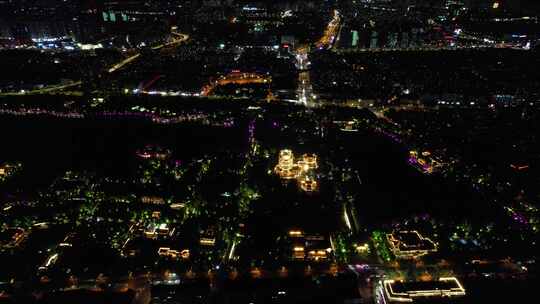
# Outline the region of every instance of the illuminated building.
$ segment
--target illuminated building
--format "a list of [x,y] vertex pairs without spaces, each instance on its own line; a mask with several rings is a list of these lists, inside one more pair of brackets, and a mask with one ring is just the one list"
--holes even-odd
[[293,259],[297,259],[302,260],[305,258],[305,251],[303,246],[294,246],[293,249]]
[[152,23],[158,20],[165,20],[169,17],[169,13],[167,12],[168,6],[158,2],[151,2],[139,0],[127,0],[123,1],[104,1],[100,11],[103,22],[108,23],[131,23],[135,22],[140,23]]
[[158,254],[159,256],[168,257],[173,259],[177,259],[181,258],[183,259],[187,259],[190,257],[190,253],[189,249],[178,250],[174,250],[168,247],[160,247],[158,250]]
[[302,179],[299,181],[300,187],[303,191],[308,192],[312,192],[317,190],[317,185],[318,187],[317,181],[313,180],[308,178]]
[[374,49],[377,48],[378,38],[378,32],[376,31],[372,31],[371,38],[369,46],[370,49]]
[[327,249],[310,250],[308,253],[307,258],[308,260],[319,261],[324,261],[328,259],[327,253],[331,251]]
[[275,166],[274,171],[281,178],[287,180],[296,179],[299,185],[300,189],[306,192],[310,192],[317,191],[318,185],[312,174],[314,170],[318,168],[318,158],[316,154],[303,154],[301,158],[296,162],[292,151],[288,149],[285,149],[280,151],[277,165]]
[[332,250],[329,246],[330,246],[329,241],[324,236],[316,234],[310,235],[306,234],[301,230],[289,230],[288,235],[291,239],[292,243],[291,252],[291,259],[304,261],[305,260],[320,262],[327,260]]
[[2,163],[4,164],[0,164],[0,181],[1,181],[17,173],[22,168],[22,164],[20,163]]
[[304,236],[303,231],[299,230],[290,230],[288,233],[289,236],[292,237],[302,237]]
[[382,283],[382,295],[389,303],[406,302],[411,303],[416,302],[420,302],[439,299],[451,299],[461,297],[466,295],[466,291],[456,277],[442,277],[435,281],[427,281],[409,282],[390,280],[384,280]]
[[291,150],[286,149],[281,151],[280,152],[279,157],[279,161],[280,165],[284,166],[292,166],[294,162],[294,157]]
[[170,236],[174,233],[175,229],[170,229],[166,223],[162,223],[158,225],[154,224],[149,224],[144,232],[144,236],[147,238],[151,239],[155,239],[159,237],[163,237]]
[[365,244],[357,245],[355,245],[355,248],[358,253],[365,253],[369,252],[369,246],[366,242]]
[[201,238],[200,240],[200,244],[206,246],[214,246],[215,244],[215,240],[216,242],[215,238]]
[[341,131],[348,132],[358,132],[358,129],[355,121],[334,121],[334,124],[339,125]]
[[185,206],[185,204],[183,203],[174,203],[170,205],[170,208],[176,210],[180,210],[184,208]]
[[136,154],[139,158],[144,159],[153,159],[164,160],[170,157],[171,155],[171,151],[167,149],[162,148],[158,146],[146,146],[146,147],[142,149],[137,151]]
[[201,231],[200,236],[199,244],[203,246],[214,246],[216,242],[215,233],[215,232],[214,228],[208,228],[208,229]]
[[141,202],[146,204],[150,204],[161,205],[165,204],[165,200],[161,197],[153,196],[145,196],[141,197]]
[[304,172],[305,171],[316,169],[318,168],[317,155],[313,154],[304,154],[303,153],[302,158],[298,163],[298,164]]
[[294,156],[291,150],[285,149],[280,151],[279,156],[278,163],[275,168],[274,172],[284,179],[293,179],[297,177],[299,173],[300,169],[297,164],[295,164],[294,160]]
[[409,152],[409,157],[408,162],[419,170],[424,173],[430,174],[435,172],[442,167],[442,162],[437,159],[428,151],[424,151],[420,153],[414,149]]
[[389,246],[392,251],[397,258],[402,258],[406,259],[411,258],[416,258],[427,254],[433,252],[437,252],[437,245],[431,240],[422,236],[416,231],[400,231],[387,235],[387,239],[390,246]]

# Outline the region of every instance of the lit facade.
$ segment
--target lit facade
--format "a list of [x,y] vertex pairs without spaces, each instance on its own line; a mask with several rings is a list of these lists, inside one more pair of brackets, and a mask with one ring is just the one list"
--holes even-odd
[[320,262],[328,260],[330,254],[332,250],[329,246],[328,239],[321,235],[307,235],[301,230],[291,230],[287,233],[292,242],[291,255],[291,259],[295,260],[304,261],[311,261]]
[[388,303],[401,303],[405,302],[409,303],[434,299],[449,299],[461,297],[466,295],[466,291],[456,277],[441,277],[438,281],[422,282],[406,282],[391,280],[384,280],[382,283],[382,295]]
[[415,231],[400,231],[387,235],[387,239],[389,244],[389,247],[397,258],[401,258],[405,259],[412,258],[416,258],[437,251],[437,246],[431,239],[423,237],[419,232]]
[[274,171],[280,178],[287,180],[296,179],[301,190],[308,192],[317,191],[319,185],[313,174],[313,171],[318,168],[318,158],[316,154],[304,154],[296,161],[292,151],[288,149],[285,149],[280,151],[277,165],[275,166]]
[[168,247],[160,247],[158,250],[158,255],[164,257],[168,257],[174,259],[188,259],[190,256],[190,251],[187,249],[179,250],[175,250]]

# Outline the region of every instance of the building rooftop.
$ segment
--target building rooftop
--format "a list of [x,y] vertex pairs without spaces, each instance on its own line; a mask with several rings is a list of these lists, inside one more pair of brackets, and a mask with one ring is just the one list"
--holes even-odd
[[431,239],[423,237],[421,234],[416,231],[399,231],[387,235],[388,240],[390,247],[394,253],[398,258],[414,257],[418,257],[424,255],[428,253],[437,251],[437,246]]
[[454,277],[443,277],[438,280],[430,281],[414,281],[406,282],[402,281],[386,280],[383,282],[384,292],[384,296],[391,302],[415,302],[421,299],[424,300],[428,299],[447,298],[452,298],[464,296],[466,292],[460,282]]

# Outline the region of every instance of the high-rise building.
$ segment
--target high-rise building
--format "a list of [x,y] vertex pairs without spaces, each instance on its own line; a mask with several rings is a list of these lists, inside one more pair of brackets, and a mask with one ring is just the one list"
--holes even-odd
[[378,32],[376,31],[372,31],[371,35],[370,44],[369,48],[373,49],[378,47]]
[[396,48],[398,45],[398,33],[394,32],[390,32],[388,35],[388,38],[387,47],[392,48]]

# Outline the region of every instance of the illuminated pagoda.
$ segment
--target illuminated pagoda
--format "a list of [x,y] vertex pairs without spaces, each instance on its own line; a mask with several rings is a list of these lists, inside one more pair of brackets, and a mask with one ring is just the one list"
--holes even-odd
[[296,179],[300,188],[301,189],[306,192],[310,192],[317,191],[318,187],[318,183],[315,178],[313,171],[318,168],[318,158],[316,154],[304,154],[296,162],[293,152],[288,149],[280,150],[278,164],[275,166],[274,171],[280,178],[287,180]]

